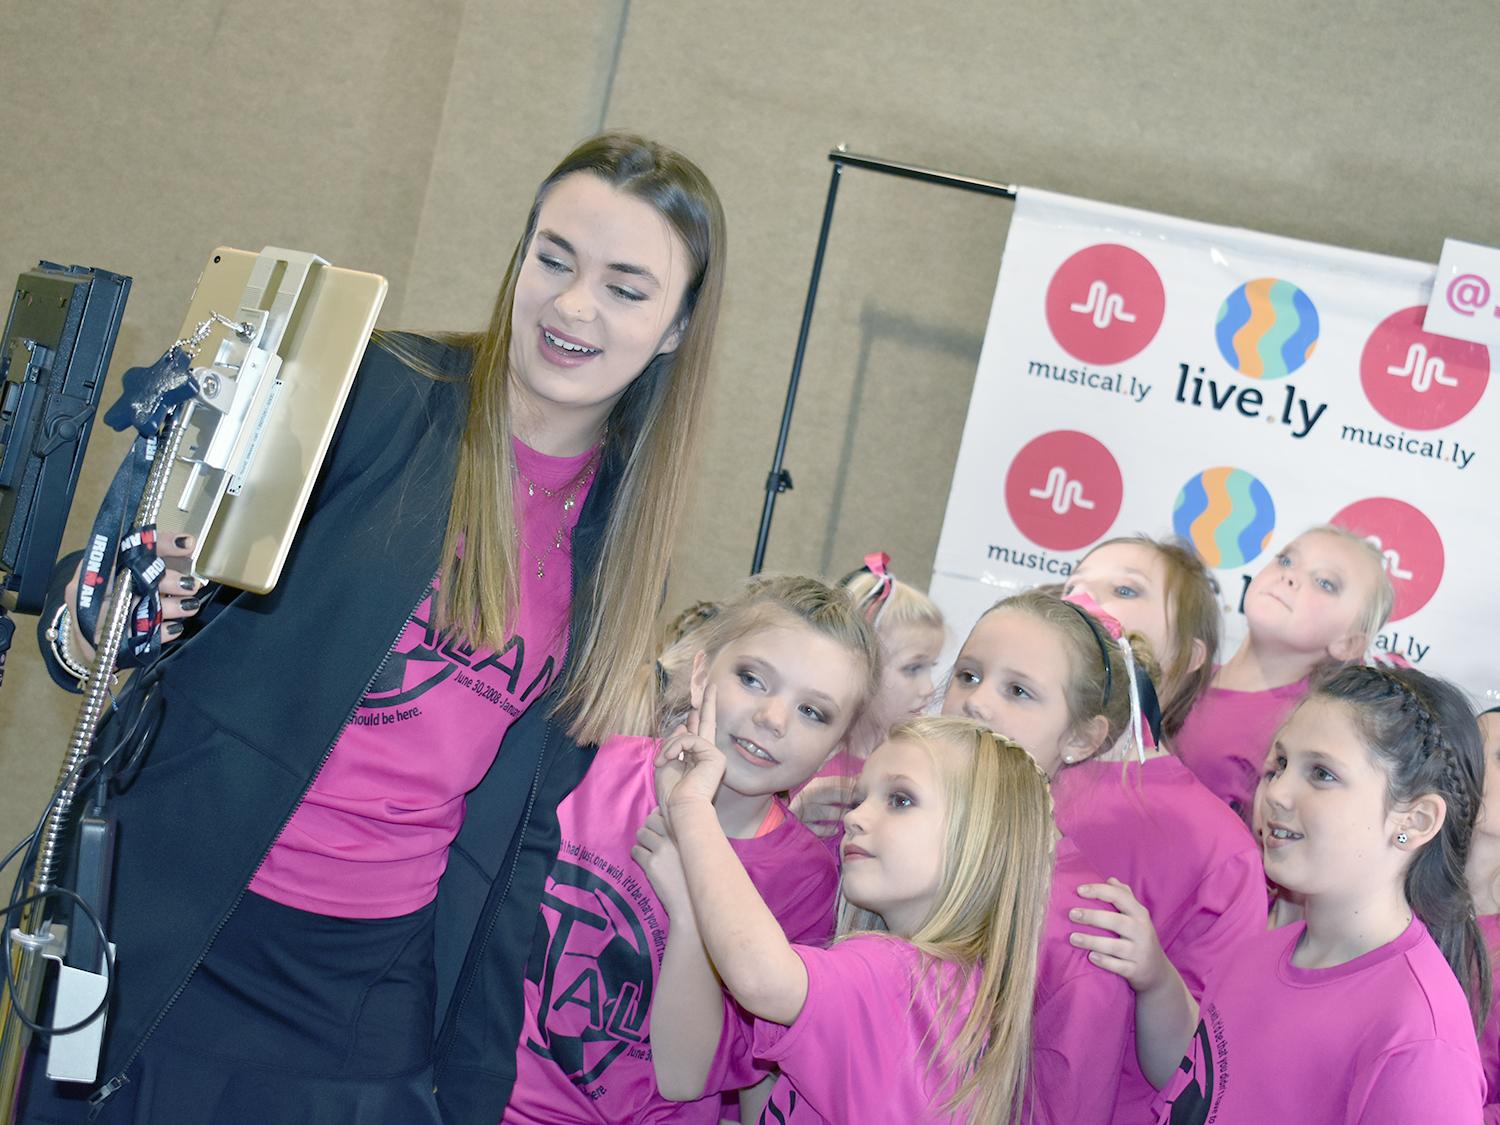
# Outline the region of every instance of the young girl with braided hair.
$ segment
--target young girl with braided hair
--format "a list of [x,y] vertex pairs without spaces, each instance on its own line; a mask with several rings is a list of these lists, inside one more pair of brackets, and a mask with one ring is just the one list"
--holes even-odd
[[1350,666],[1313,690],[1276,734],[1257,797],[1268,876],[1305,900],[1305,921],[1251,936],[1210,973],[1200,1008],[1163,952],[1148,912],[1128,889],[1115,882],[1082,890],[1115,909],[1078,911],[1078,923],[1112,930],[1114,938],[1079,933],[1073,940],[1102,968],[1125,977],[1136,991],[1137,1047],[1143,1071],[1161,1089],[1157,1122],[1184,1125],[1306,1121],[1402,1125],[1415,1121],[1479,1123],[1486,1088],[1474,1029],[1485,1021],[1491,988],[1488,958],[1464,874],[1479,810],[1484,766],[1477,724],[1459,689],[1414,670]]
[[[1036,590],[1005,600],[978,624],[961,653],[947,697],[1030,748],[1046,744],[1046,737],[1025,733],[1025,716],[1058,690],[1039,674],[1038,658],[1051,647],[1066,654],[1074,709],[1082,714],[1098,711],[1108,720],[1098,743],[1068,747],[1051,769],[1056,822],[1066,841],[1087,864],[1076,880],[1057,889],[1071,897],[1063,911],[1088,907],[1075,893],[1077,886],[1098,881],[1090,870],[1109,874],[1132,888],[1158,919],[1163,945],[1197,996],[1209,967],[1248,935],[1265,927],[1264,875],[1256,845],[1237,817],[1152,737],[1160,725],[1153,701],[1151,645],[1139,633],[1129,632],[1079,588],[1065,600]],[[1147,1113],[1156,1092],[1126,1049],[1109,1120],[1137,1120]],[[1076,957],[1065,938],[1071,927],[1064,916],[1058,919],[1057,942]],[[1143,697],[1148,716],[1136,723],[1131,697]],[[1059,870],[1064,870],[1066,849],[1059,849]]]

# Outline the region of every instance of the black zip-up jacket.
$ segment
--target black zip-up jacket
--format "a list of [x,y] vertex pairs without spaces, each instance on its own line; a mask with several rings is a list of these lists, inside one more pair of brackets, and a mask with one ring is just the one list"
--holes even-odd
[[[101,752],[131,724],[150,688],[139,730],[155,727],[140,765],[119,778],[112,804],[120,825],[109,936],[118,946],[119,967],[100,1071],[102,1089],[122,1075],[184,986],[312,781],[437,572],[467,399],[467,379],[436,380],[415,373],[379,344],[371,344],[281,580],[267,596],[244,594],[206,610],[200,628],[133,683],[124,706],[99,736]],[[594,749],[576,746],[553,711],[557,681],[511,727],[493,766],[468,798],[466,815],[438,890],[436,1084],[444,1119],[459,1125],[494,1125],[508,1100],[522,1017],[522,983],[545,876],[560,844],[556,807],[587,771]],[[588,628],[587,591],[622,468],[617,450],[607,449],[573,535],[572,638]],[[77,558],[59,565],[46,625]],[[437,350],[441,367],[462,371],[463,355]],[[57,682],[76,687],[52,660],[42,646]]]

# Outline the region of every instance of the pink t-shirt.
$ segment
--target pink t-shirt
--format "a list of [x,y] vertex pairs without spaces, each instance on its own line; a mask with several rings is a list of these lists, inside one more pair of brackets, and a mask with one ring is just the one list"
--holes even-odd
[[1248,825],[1253,813],[1253,799],[1274,734],[1293,709],[1308,694],[1309,682],[1305,679],[1292,684],[1253,693],[1210,687],[1192,708],[1173,742],[1173,749],[1189,769],[1217,797],[1227,803]]
[[1077,887],[1105,881],[1087,861],[1074,842],[1065,836],[1058,842],[1052,890],[1039,951],[1033,1031],[1033,1091],[1027,1102],[1036,1125],[1064,1125],[1107,1121],[1116,1098],[1134,1023],[1134,996],[1124,979],[1089,962],[1086,951],[1071,944],[1069,938],[1076,931],[1114,938],[1115,934],[1083,926],[1068,919],[1070,909],[1108,909],[1105,904],[1078,896]]
[[1246,941],[1210,975],[1201,1018],[1187,1054],[1157,1103],[1158,1125],[1258,1125],[1299,1122],[1340,1125],[1478,1124],[1482,1119],[1486,1083],[1464,993],[1425,927],[1416,919],[1396,940],[1338,967],[1308,970],[1291,964],[1292,952],[1305,930],[1303,922],[1260,933]]
[[[717,1065],[705,1098],[687,1104],[668,1101],[657,1092],[649,1033],[649,1012],[668,935],[668,917],[650,882],[629,854],[639,829],[656,805],[652,763],[656,739],[614,736],[603,743],[581,784],[558,807],[562,847],[544,888],[536,938],[524,988],[524,1022],[516,1058],[517,1078],[504,1123],[717,1122],[722,1091],[752,1085],[767,1073],[752,1064],[745,1031],[726,1030],[743,1048]],[[766,835],[730,841],[751,879],[791,941],[821,945],[833,932],[838,872],[825,847],[795,817],[787,816]]]
[[508,641],[499,651],[475,650],[433,630],[431,593],[419,603],[302,801],[250,883],[252,892],[303,911],[348,918],[387,918],[409,913],[431,903],[464,814],[465,796],[486,774],[509,727],[553,680],[565,653],[571,597],[571,536],[592,479],[593,450],[574,457],[547,457],[513,440],[519,475],[540,487],[532,489],[518,480],[516,499],[522,547],[518,613]]
[[[944,962],[928,972],[924,957],[911,943],[885,935],[858,935],[826,948],[795,947],[808,972],[808,995],[801,1012],[789,1027],[756,1019],[753,1036],[755,1057],[779,1065],[781,1071],[760,1122],[775,1125],[818,1125],[851,1122],[963,1122],[965,1117],[942,1112],[940,1106],[958,1087],[925,1064],[936,1043],[946,1050],[972,1003],[977,974]],[[944,997],[961,988],[961,998],[945,1019]]]
[[[1259,848],[1243,823],[1175,758],[1169,755],[1138,762],[1088,762],[1060,771],[1053,784],[1056,823],[1102,873],[1120,879],[1150,911],[1162,948],[1195,997],[1201,996],[1207,973],[1236,945],[1267,927],[1265,876]],[[1132,1038],[1113,1120],[1147,1120],[1156,1092],[1140,1070]]]
[[[1485,1125],[1500,1125],[1500,1003],[1493,1002],[1479,1037],[1480,1054],[1488,1087],[1487,1102],[1484,1113]],[[1485,915],[1478,918],[1479,927],[1488,947],[1494,992],[1500,996],[1500,915]]]

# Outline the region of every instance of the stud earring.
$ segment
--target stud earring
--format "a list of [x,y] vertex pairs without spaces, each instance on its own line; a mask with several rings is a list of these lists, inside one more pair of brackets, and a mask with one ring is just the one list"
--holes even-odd
[[1408,841],[1408,834],[1404,831],[1397,834],[1396,839],[1396,843],[1399,845],[1405,845]]
[[1063,757],[1063,763],[1071,765],[1074,761],[1074,756],[1070,754]]

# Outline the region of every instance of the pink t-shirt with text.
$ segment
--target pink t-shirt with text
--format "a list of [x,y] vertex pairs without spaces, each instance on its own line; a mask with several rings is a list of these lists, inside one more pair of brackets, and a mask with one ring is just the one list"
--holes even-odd
[[1294,708],[1308,694],[1309,682],[1305,679],[1292,684],[1256,692],[1233,691],[1216,687],[1208,688],[1189,713],[1173,744],[1173,749],[1192,773],[1217,797],[1227,803],[1248,824],[1252,818],[1253,799],[1274,734]]
[[[1120,879],[1149,910],[1162,947],[1195,997],[1200,997],[1208,972],[1245,939],[1265,929],[1267,922],[1265,879],[1259,847],[1238,817],[1209,791],[1176,758],[1166,755],[1140,762],[1086,762],[1060,771],[1052,786],[1057,824],[1103,874]],[[1146,1120],[1157,1092],[1140,1071],[1132,1038],[1113,1120]]]
[[1292,965],[1292,954],[1306,927],[1302,922],[1261,933],[1248,940],[1210,976],[1198,1026],[1181,1065],[1157,1102],[1158,1125],[1264,1125],[1268,1122],[1314,1122],[1327,1125],[1412,1125],[1416,1122],[1473,1125],[1482,1121],[1485,1079],[1464,992],[1422,923],[1415,919],[1396,940],[1340,966],[1309,970]]
[[[718,1122],[722,1091],[752,1085],[766,1075],[750,1057],[747,1025],[728,1027],[705,1098],[689,1103],[668,1102],[656,1090],[648,1016],[668,936],[668,917],[648,878],[630,855],[638,831],[656,805],[652,767],[656,739],[614,736],[603,743],[581,784],[558,807],[562,848],[546,881],[524,992],[524,1022],[516,1057],[516,1080],[504,1123]],[[762,836],[729,841],[753,882],[791,941],[817,945],[827,941],[833,930],[838,871],[823,844],[792,815]],[[723,1045],[734,1038],[742,1049],[728,1055]]]
[[[438,633],[432,625],[432,592],[417,606],[307,793],[250,883],[250,891],[296,909],[346,918],[389,918],[412,912],[432,901],[464,814],[465,794],[485,776],[510,725],[548,688],[565,654],[571,597],[571,537],[591,481],[592,450],[575,457],[550,457],[513,440],[519,475],[542,487],[532,490],[519,483],[516,492],[522,549],[518,612],[507,643],[498,650],[477,650]],[[563,504],[578,484],[566,512]]]

